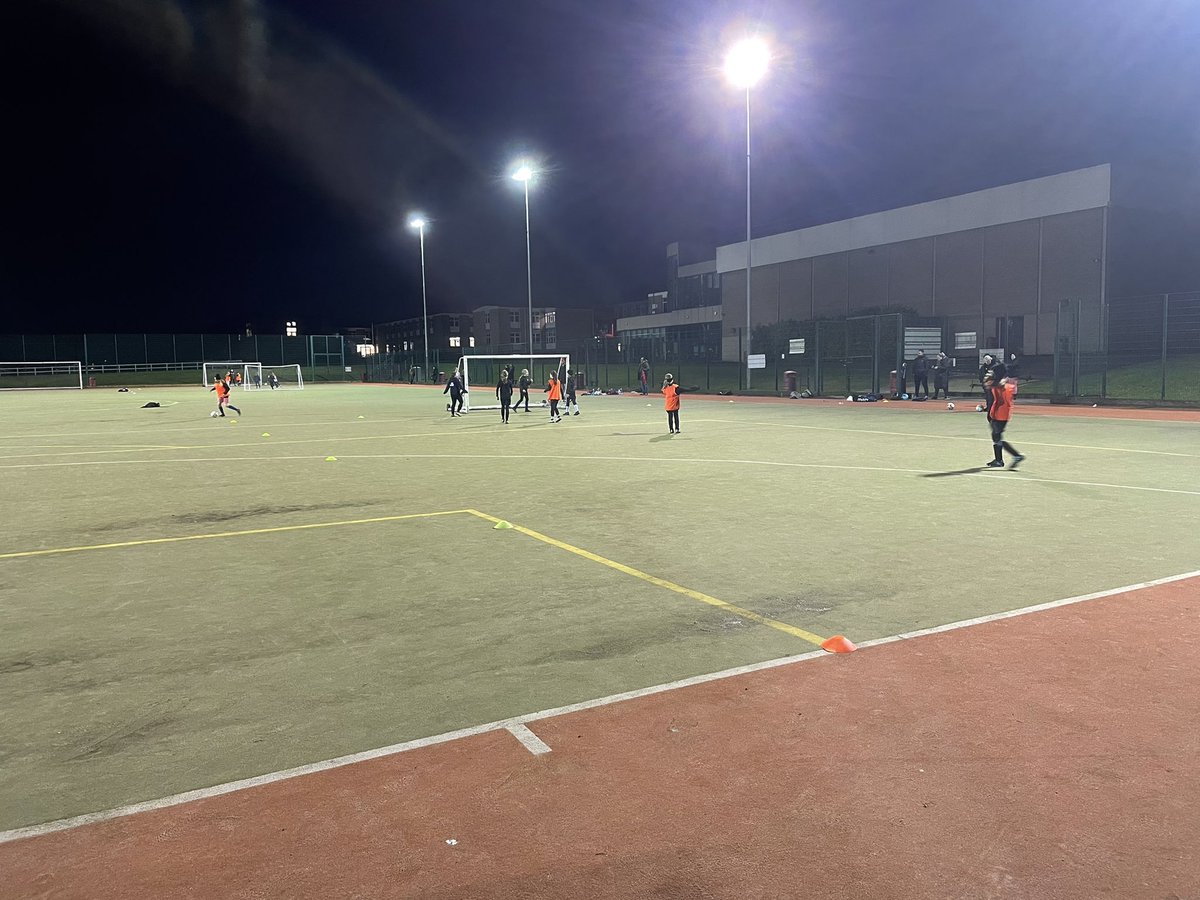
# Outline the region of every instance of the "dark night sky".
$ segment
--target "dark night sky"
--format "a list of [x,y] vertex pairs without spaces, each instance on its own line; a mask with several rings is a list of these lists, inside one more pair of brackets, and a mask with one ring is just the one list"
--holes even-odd
[[779,57],[754,96],[755,233],[766,234],[1105,162],[1194,167],[1200,158],[1200,10],[1192,0],[824,0],[744,3],[614,0],[260,0],[11,0],[0,13],[4,108],[4,230],[0,285],[8,331],[226,331],[250,321],[260,333],[278,333],[288,317],[312,332],[420,314],[417,240],[402,224],[417,207],[434,219],[426,238],[430,311],[459,311],[486,303],[525,304],[525,248],[521,188],[506,176],[512,159],[528,151],[547,168],[532,189],[534,304],[586,306],[632,300],[665,286],[665,244],[677,239],[707,247],[740,239],[744,225],[744,99],[720,79],[722,50],[748,21],[772,39]]

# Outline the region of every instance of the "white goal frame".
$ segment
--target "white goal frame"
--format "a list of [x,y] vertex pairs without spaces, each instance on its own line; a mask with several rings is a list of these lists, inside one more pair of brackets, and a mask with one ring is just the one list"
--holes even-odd
[[20,362],[0,361],[0,370],[11,369],[16,371],[6,373],[17,377],[26,376],[30,377],[59,375],[71,378],[76,383],[53,386],[5,386],[2,378],[0,378],[0,390],[82,390],[84,387],[81,361],[38,361]]
[[241,361],[214,361],[202,363],[202,384],[206,387],[211,387],[214,382],[210,379],[209,372],[214,370],[221,378],[226,373],[230,371],[241,371],[245,364]]
[[[571,369],[570,355],[565,353],[553,354],[526,354],[480,355],[464,356],[459,359],[458,370],[462,374],[464,386],[468,392],[464,399],[464,411],[475,409],[500,409],[500,404],[496,394],[496,381],[480,383],[477,389],[473,390],[470,371],[472,365],[484,361],[510,363],[517,369],[511,373],[514,386],[514,402],[520,391],[516,386],[519,376],[520,369],[528,365],[536,366],[539,360],[546,361],[551,364],[543,367],[547,374],[551,368],[557,369],[557,365],[561,359],[564,370]],[[540,378],[538,370],[534,367],[529,374],[533,382],[530,388],[532,402],[534,390],[540,392],[545,388],[546,380]],[[538,403],[544,398],[538,397]]]
[[[263,365],[259,362],[252,362],[243,364],[243,382],[241,386],[244,390],[260,390],[265,387],[265,379],[263,375]],[[257,376],[258,380],[257,384],[253,379]]]
[[270,372],[285,372],[290,373],[294,372],[295,380],[291,381],[280,380],[277,390],[305,390],[301,366],[297,364],[273,365],[263,365],[264,373],[262,383],[262,390],[269,391],[270,387],[266,380]]

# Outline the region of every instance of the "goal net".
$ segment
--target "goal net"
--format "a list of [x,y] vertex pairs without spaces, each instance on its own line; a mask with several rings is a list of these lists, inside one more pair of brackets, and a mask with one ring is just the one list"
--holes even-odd
[[530,387],[530,404],[540,404],[546,396],[543,392],[551,373],[562,367],[563,372],[571,368],[570,356],[566,354],[536,354],[532,355],[477,355],[460,357],[458,368],[468,391],[464,403],[464,410],[479,409],[498,409],[500,404],[495,392],[501,369],[507,368],[514,386],[514,404],[519,393],[516,386],[523,370],[528,369],[532,383]]
[[209,387],[227,374],[242,373],[245,364],[241,361],[215,361],[202,363],[202,384]]
[[294,364],[274,366],[263,366],[263,390],[304,390],[304,383],[301,366]]
[[0,390],[37,389],[83,389],[82,363],[78,361],[44,361],[42,362],[0,362]]
[[245,363],[242,370],[243,378],[242,387],[247,390],[259,390],[266,387],[263,371],[263,367],[261,363],[255,362],[253,363]]

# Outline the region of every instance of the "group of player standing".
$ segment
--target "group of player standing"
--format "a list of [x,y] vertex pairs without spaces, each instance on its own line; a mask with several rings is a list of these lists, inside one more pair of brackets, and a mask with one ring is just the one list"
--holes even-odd
[[[566,358],[562,357],[557,369],[550,372],[546,388],[550,422],[559,423],[565,415],[580,415],[577,393],[577,374],[566,366]],[[502,367],[495,389],[495,396],[499,403],[502,424],[508,424],[512,410],[521,408],[523,403],[526,414],[530,411],[529,391],[533,383],[528,369],[523,369],[515,382],[508,367]],[[662,389],[670,434],[680,433],[679,416],[681,390],[670,373],[666,373]],[[469,391],[461,372],[456,369],[446,383],[443,394],[449,396],[447,410],[452,418],[463,415],[465,396]],[[645,374],[644,369],[639,375],[644,394]],[[559,403],[565,403],[565,410],[560,414]]]

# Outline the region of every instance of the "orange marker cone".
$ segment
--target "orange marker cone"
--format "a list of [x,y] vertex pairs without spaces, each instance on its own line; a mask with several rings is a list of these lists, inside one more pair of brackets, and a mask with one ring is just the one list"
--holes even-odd
[[823,650],[833,653],[849,653],[855,651],[857,648],[852,642],[842,635],[836,635],[827,639],[820,645]]

